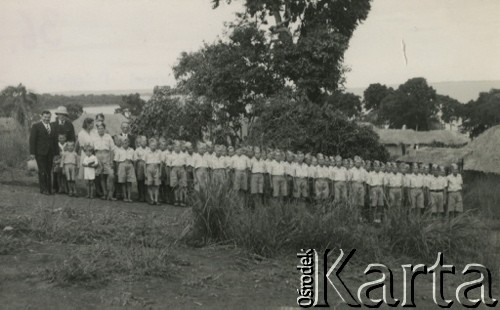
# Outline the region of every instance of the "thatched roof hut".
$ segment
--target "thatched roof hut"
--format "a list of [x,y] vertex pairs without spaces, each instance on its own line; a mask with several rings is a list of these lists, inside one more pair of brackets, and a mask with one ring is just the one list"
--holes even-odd
[[487,130],[471,142],[467,147],[470,151],[464,160],[464,170],[470,170],[483,172],[500,174],[500,124]]
[[453,164],[461,163],[464,158],[470,151],[468,148],[450,148],[428,147],[423,147],[415,150],[411,150],[408,154],[398,157],[397,160],[405,162],[430,163],[447,166]]
[[441,144],[449,146],[461,146],[466,144],[469,142],[469,138],[462,134],[453,131],[447,130],[416,131],[409,129],[404,130],[398,129],[386,129],[374,128],[374,131],[379,135],[381,144],[389,144],[398,145],[400,144],[411,145],[415,144],[422,145]]
[[[117,134],[121,132],[121,126],[122,122],[127,121],[127,118],[121,114],[105,114],[105,121],[107,132],[113,135]],[[96,114],[83,113],[79,118],[73,121],[73,124],[75,129],[75,133],[78,134],[82,128],[83,123],[84,119],[88,117],[94,119],[95,119]]]

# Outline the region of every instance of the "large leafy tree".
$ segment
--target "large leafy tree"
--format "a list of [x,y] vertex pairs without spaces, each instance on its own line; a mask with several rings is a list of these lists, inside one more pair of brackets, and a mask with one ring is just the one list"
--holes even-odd
[[471,101],[465,105],[460,109],[458,114],[462,117],[463,122],[462,124],[463,130],[469,133],[471,137],[475,137],[491,127],[500,124],[500,89],[492,89],[488,92],[481,92],[476,100]]
[[[266,38],[268,43],[265,52],[271,55],[272,66],[274,73],[291,82],[299,89],[305,92],[310,100],[317,103],[319,97],[326,92],[334,92],[343,82],[344,73],[346,69],[343,65],[343,58],[353,32],[360,23],[367,18],[371,5],[369,0],[318,0],[314,1],[306,0],[246,0],[244,4],[246,10],[244,15],[259,20],[257,26],[272,24],[268,29]],[[223,0],[212,0],[214,7],[218,7]],[[230,4],[230,0],[224,1]]]
[[424,78],[412,78],[399,86],[397,90],[391,93],[384,98],[380,104],[378,115],[379,119],[386,122],[393,128],[402,128],[405,124],[407,128],[418,130],[427,130],[431,129],[431,125],[435,123],[437,119],[437,113],[439,109],[438,101],[436,99],[436,91],[430,86],[429,86]]
[[30,127],[33,120],[33,109],[35,108],[37,101],[37,95],[27,90],[26,87],[21,84],[17,86],[9,86],[3,89],[0,93],[0,110],[1,115],[13,117],[15,119],[22,125],[26,127]]

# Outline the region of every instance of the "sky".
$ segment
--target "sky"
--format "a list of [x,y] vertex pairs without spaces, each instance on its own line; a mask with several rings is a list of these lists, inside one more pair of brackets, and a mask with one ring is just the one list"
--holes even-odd
[[[234,13],[241,9],[241,0],[233,0],[233,5],[223,5],[214,11],[209,0],[22,0],[1,0],[0,5],[0,54],[0,88],[21,83],[38,93],[47,92],[102,90],[151,89],[156,85],[173,85],[175,81],[171,69],[182,51],[196,51],[204,42],[212,42],[223,33],[224,22],[234,20]],[[367,87],[370,83],[399,84],[412,77],[423,76],[430,82],[476,80],[500,80],[500,0],[374,0],[368,18],[355,32],[345,57],[345,63],[351,70],[346,76],[346,87]],[[403,45],[406,53],[405,61]]]

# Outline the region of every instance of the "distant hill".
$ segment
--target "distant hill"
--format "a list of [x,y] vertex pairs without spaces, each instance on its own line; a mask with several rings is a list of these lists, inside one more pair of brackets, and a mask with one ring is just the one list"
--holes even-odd
[[[500,88],[500,80],[494,80],[490,81],[456,81],[438,82],[430,83],[431,86],[434,87],[439,94],[447,95],[458,100],[463,103],[466,103],[471,100],[477,99],[480,92],[486,92],[493,88]],[[153,95],[153,88],[149,89],[109,90],[91,91],[93,90],[84,91],[73,91],[51,92],[49,93],[56,95],[74,96],[83,95],[88,95],[92,94],[97,95],[126,95],[134,93],[139,93],[143,99],[147,100]],[[347,88],[346,90],[362,97],[365,88]],[[388,85],[396,89],[399,85]]]
[[[457,81],[441,82],[429,83],[432,87],[436,89],[437,93],[449,96],[458,100],[463,103],[467,103],[468,101],[477,99],[480,92],[487,92],[493,88],[500,88],[500,80],[496,80],[492,81]],[[346,91],[351,92],[362,97],[364,92],[365,88],[347,88]],[[388,85],[396,89],[399,85]]]
[[153,89],[149,89],[131,89],[127,90],[123,89],[119,90],[103,90],[95,91],[91,90],[69,91],[54,92],[50,92],[50,94],[57,95],[73,96],[84,95],[91,95],[89,94],[98,95],[118,95],[118,96],[138,93],[142,96],[146,96],[150,97],[153,93]]

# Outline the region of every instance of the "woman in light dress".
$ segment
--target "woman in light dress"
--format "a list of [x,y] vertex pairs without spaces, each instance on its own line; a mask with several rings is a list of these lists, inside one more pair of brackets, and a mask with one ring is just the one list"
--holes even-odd
[[92,129],[94,128],[94,120],[91,118],[85,118],[82,126],[82,130],[78,133],[78,150],[79,148],[81,154],[80,159],[80,167],[79,171],[78,178],[82,180],[84,179],[84,170],[82,166],[82,162],[85,154],[84,153],[84,147],[87,145],[93,145],[93,142],[91,136]]

